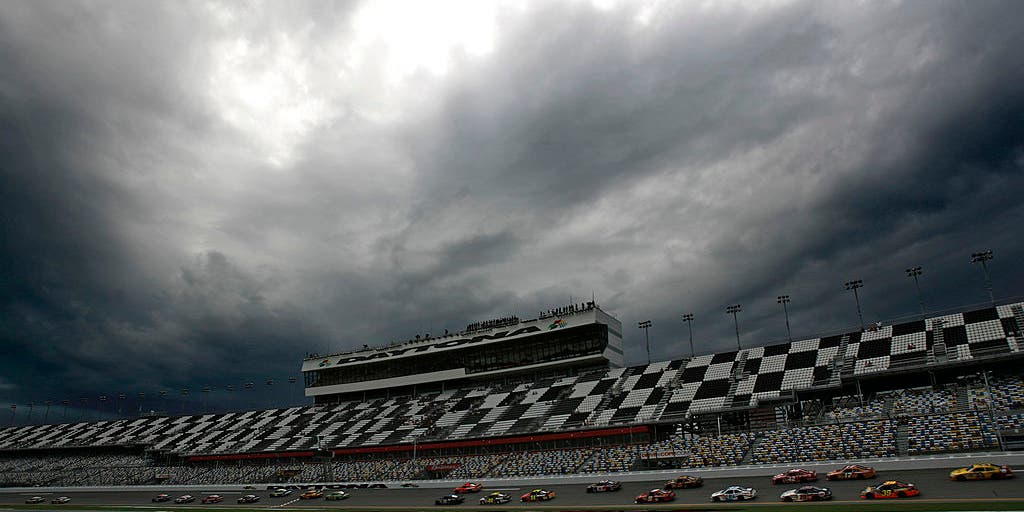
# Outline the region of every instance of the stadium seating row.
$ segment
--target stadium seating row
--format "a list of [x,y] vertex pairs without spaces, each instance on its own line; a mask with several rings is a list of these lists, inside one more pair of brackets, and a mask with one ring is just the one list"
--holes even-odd
[[908,421],[908,455],[914,455],[928,453],[953,452],[979,450],[998,449],[999,443],[990,418],[984,413],[971,412],[911,417]]
[[818,426],[796,427],[790,429],[767,431],[760,437],[751,457],[751,462],[757,464],[768,463],[834,460],[891,457],[896,455],[895,424],[890,419],[879,421],[853,422]]
[[[0,486],[21,485],[128,485],[162,483],[170,484],[270,483],[321,481],[397,481],[428,478],[471,479],[564,474],[604,474],[634,470],[640,458],[670,456],[680,468],[698,468],[743,464],[771,464],[892,457],[897,453],[897,420],[886,419],[837,423],[770,430],[762,432],[696,436],[676,435],[656,443],[438,457],[375,458],[363,460],[336,460],[328,464],[280,463],[274,460],[201,465],[156,466],[140,455],[126,454],[66,455],[48,454],[9,456],[0,457]],[[979,411],[907,417],[901,420],[905,422],[908,455],[947,451],[995,449],[998,443],[990,418]],[[1012,414],[999,418],[1001,428],[1021,428],[1024,424],[1024,414]]]

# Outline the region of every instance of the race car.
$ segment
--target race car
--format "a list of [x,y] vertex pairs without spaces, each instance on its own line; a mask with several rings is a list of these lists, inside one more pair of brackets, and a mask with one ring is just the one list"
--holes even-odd
[[195,501],[195,500],[194,496],[186,494],[174,499],[174,503],[179,504],[190,503]]
[[51,504],[65,504],[70,502],[72,498],[65,496],[60,496],[51,500]]
[[636,497],[634,501],[636,503],[649,503],[673,501],[677,495],[673,490],[653,489],[649,491],[641,494]]
[[513,496],[496,491],[479,499],[479,503],[482,505],[489,504],[502,504],[507,503],[511,501],[512,497]]
[[684,488],[694,488],[703,486],[703,481],[702,477],[696,477],[688,475],[681,475],[672,480],[669,480],[664,487],[665,489]]
[[292,494],[292,492],[290,489],[282,488],[277,488],[272,491],[270,495],[272,497],[283,497]]
[[325,500],[329,501],[333,501],[342,500],[349,498],[351,496],[346,492],[339,490],[331,493],[325,496]]
[[838,480],[862,479],[875,478],[876,476],[876,472],[875,468],[855,464],[851,464],[839,469],[827,473],[826,478],[831,481]]
[[34,497],[27,498],[25,501],[26,504],[36,504],[45,502],[45,498],[44,498],[40,496],[32,496]]
[[521,496],[521,501],[524,502],[547,501],[555,498],[555,492],[543,489],[535,489]]
[[1013,471],[1007,465],[997,465],[989,463],[976,463],[968,467],[958,468],[950,472],[949,476],[951,480],[962,481],[969,480],[1013,478]]
[[310,488],[308,489],[300,495],[300,499],[318,499],[324,496],[322,490]]
[[454,489],[454,493],[460,494],[464,493],[479,492],[482,490],[483,486],[482,484],[471,482],[467,482]]
[[215,503],[219,503],[223,501],[223,497],[219,495],[213,494],[215,495],[209,495],[202,498],[201,502],[204,504]]
[[462,504],[465,500],[464,496],[457,494],[450,494],[441,497],[435,500],[435,505],[453,505]]
[[248,494],[250,495],[243,495],[237,499],[237,503],[240,504],[256,503],[256,502],[260,501],[260,497],[257,495]]
[[731,486],[712,494],[710,498],[712,502],[733,501],[740,501],[751,500],[756,497],[756,490],[752,488],[739,486]]
[[864,489],[861,493],[861,499],[872,499],[903,498],[917,496],[921,493],[912,483],[905,483],[893,480],[889,480],[880,485],[872,487],[870,486]]
[[813,482],[819,480],[816,471],[799,468],[797,469],[792,469],[780,474],[773,476],[771,480],[772,484],[785,484],[809,482]]
[[590,484],[586,487],[586,492],[590,493],[599,492],[612,492],[621,490],[621,483],[618,481],[605,480]]
[[160,502],[167,502],[171,500],[171,497],[167,494],[158,494],[157,496],[151,499],[151,502],[157,503]]
[[820,501],[828,500],[832,499],[832,494],[829,488],[821,488],[814,486],[804,486],[799,488],[786,491],[780,495],[781,501],[787,502]]

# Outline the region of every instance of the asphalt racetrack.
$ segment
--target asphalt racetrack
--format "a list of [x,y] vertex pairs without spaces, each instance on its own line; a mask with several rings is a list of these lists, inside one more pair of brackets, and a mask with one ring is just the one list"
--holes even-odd
[[[446,493],[446,489],[426,488],[366,489],[348,489],[349,499],[339,501],[313,500],[300,500],[297,492],[282,498],[270,498],[268,489],[218,492],[205,485],[203,492],[179,488],[162,491],[174,497],[190,493],[197,498],[193,504],[151,503],[151,498],[159,493],[150,491],[55,491],[42,488],[35,492],[0,492],[0,505],[23,505],[28,496],[43,496],[47,502],[30,508],[42,510],[74,510],[76,506],[104,505],[149,506],[162,510],[197,508],[236,508],[236,499],[243,494],[256,494],[262,497],[259,503],[243,506],[247,508],[296,508],[337,509],[374,507],[433,508],[435,499]],[[1017,477],[1011,479],[962,482],[953,482],[948,479],[949,469],[911,469],[880,472],[876,480],[830,482],[822,479],[812,485],[831,488],[834,501],[861,501],[858,494],[867,485],[893,479],[916,484],[921,491],[921,497],[893,500],[899,502],[972,499],[983,500],[1024,499],[1024,479]],[[617,492],[586,493],[584,484],[543,486],[556,492],[556,498],[532,508],[559,509],[565,510],[575,507],[609,507],[633,505],[638,494],[664,484],[664,480],[640,482],[623,482],[623,489]],[[779,503],[780,493],[799,485],[771,485],[768,477],[741,477],[737,478],[708,478],[702,488],[676,490],[677,497],[673,505],[708,504],[711,493],[731,485],[751,486],[757,490],[756,503]],[[509,504],[486,506],[497,509],[520,505],[519,496],[529,491],[531,487],[492,485],[477,493],[466,494],[465,506],[478,506],[479,497],[496,490],[512,495],[514,500]],[[201,505],[200,499],[207,494],[219,494],[225,498],[221,504]],[[65,505],[50,505],[49,501],[58,496],[69,496],[72,501]],[[786,505],[800,507],[799,503]]]

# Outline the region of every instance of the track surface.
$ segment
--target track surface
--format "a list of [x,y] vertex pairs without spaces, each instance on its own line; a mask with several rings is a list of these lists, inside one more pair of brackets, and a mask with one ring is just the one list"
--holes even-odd
[[[261,495],[261,501],[246,508],[339,508],[388,506],[393,507],[432,507],[435,499],[446,493],[444,489],[409,488],[395,489],[351,489],[345,491],[352,496],[344,501],[300,500],[297,492],[285,498],[270,498],[268,490],[230,491],[191,491],[179,488],[165,492],[173,497],[189,493],[197,498],[194,504],[150,503],[156,492],[129,491],[111,492],[59,492],[43,489],[36,492],[0,492],[0,504],[23,504],[27,497],[37,495],[47,499],[47,503],[38,505],[40,510],[74,509],[75,505],[153,505],[162,510],[187,509],[193,507],[233,507],[237,498],[244,493]],[[948,479],[949,469],[917,469],[913,470],[892,470],[879,473],[880,478],[874,480],[833,482],[820,480],[813,485],[830,488],[836,501],[857,501],[864,486],[892,479],[915,483],[922,492],[920,499],[1024,499],[1024,478],[1018,476],[1010,480],[992,481],[953,482]],[[586,494],[584,485],[551,485],[543,488],[556,491],[557,498],[543,505],[559,508],[582,506],[608,506],[631,505],[638,494],[664,484],[664,480],[640,482],[624,482],[621,492]],[[771,485],[768,477],[741,477],[737,478],[708,478],[702,488],[677,490],[676,504],[707,504],[711,493],[731,485],[742,485],[756,488],[758,495],[755,502],[779,502],[780,493],[799,485]],[[519,503],[519,496],[529,491],[531,487],[494,485],[480,493],[466,494],[466,505],[475,506],[481,496],[497,489],[513,496],[512,506]],[[200,505],[201,498],[209,494],[220,494],[226,501],[215,505]],[[59,495],[72,497],[72,503],[63,506],[49,505],[49,500]],[[491,505],[499,509],[510,505]],[[909,498],[901,501],[914,501],[920,498]]]

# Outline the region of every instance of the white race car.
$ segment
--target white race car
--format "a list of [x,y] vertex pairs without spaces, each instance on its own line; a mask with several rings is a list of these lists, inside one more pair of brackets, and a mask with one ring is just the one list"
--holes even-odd
[[710,499],[714,502],[733,501],[742,501],[751,500],[756,497],[756,490],[752,488],[739,486],[731,486],[712,494]]

